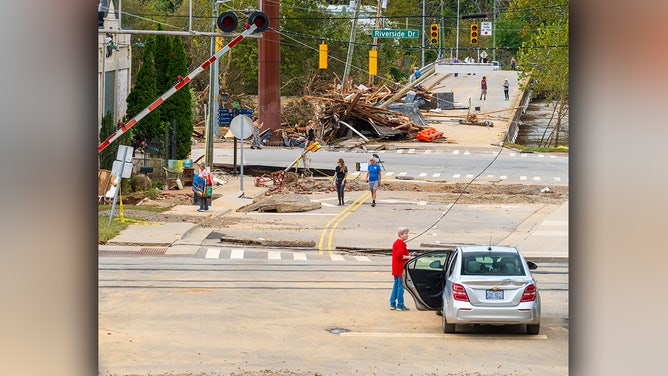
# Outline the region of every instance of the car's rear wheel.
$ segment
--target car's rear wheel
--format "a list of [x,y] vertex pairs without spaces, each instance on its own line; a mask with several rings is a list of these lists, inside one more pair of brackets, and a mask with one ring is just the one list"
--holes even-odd
[[527,333],[528,334],[535,335],[539,333],[540,328],[540,324],[537,324],[533,325],[526,325]]
[[447,322],[446,315],[442,312],[441,317],[442,315],[442,328],[444,333],[454,333],[455,331],[455,324],[450,324]]

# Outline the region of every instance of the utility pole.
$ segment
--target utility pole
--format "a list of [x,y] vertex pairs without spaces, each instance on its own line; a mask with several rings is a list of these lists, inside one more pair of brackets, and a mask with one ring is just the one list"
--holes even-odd
[[459,42],[459,30],[460,10],[460,0],[458,0],[457,3],[457,13],[456,32],[456,39],[455,58],[457,60],[459,60],[458,52]]
[[[213,166],[214,144],[214,124],[217,120],[218,102],[217,104],[218,86],[218,72],[219,62],[217,59],[209,68],[210,77],[209,90],[209,118],[207,124],[207,129],[205,133],[206,137],[205,142],[206,147],[205,150],[205,165],[210,167]],[[216,33],[217,29],[216,22],[218,15],[218,7],[217,0],[212,0],[212,20],[211,31]],[[216,37],[211,37],[210,55],[214,55],[216,51]]]
[[355,14],[353,19],[350,37],[347,55],[346,62],[342,79],[342,89],[346,87],[347,80],[348,74],[349,76],[351,62],[354,48],[354,43],[356,36],[356,28],[357,20],[359,15],[361,4],[361,0],[356,0],[356,7]]
[[426,0],[423,0],[422,5],[422,28],[421,49],[421,67],[425,67],[425,20],[426,4]]
[[495,40],[496,32],[496,24],[497,4],[497,0],[494,0],[493,4],[493,28],[492,32],[493,40],[492,60],[496,60],[496,44]]

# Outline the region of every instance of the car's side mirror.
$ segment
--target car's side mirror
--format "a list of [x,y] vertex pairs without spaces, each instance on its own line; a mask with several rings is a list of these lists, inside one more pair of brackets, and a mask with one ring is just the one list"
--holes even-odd
[[430,268],[435,269],[441,269],[443,266],[440,260],[435,260],[429,264]]
[[530,261],[527,261],[527,265],[528,264],[530,270],[536,270],[538,268],[537,264],[534,263]]

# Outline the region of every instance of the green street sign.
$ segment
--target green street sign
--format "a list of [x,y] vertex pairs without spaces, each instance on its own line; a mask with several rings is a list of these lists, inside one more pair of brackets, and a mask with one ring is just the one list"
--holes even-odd
[[419,32],[417,29],[411,30],[406,30],[378,29],[373,29],[371,35],[374,38],[419,38]]

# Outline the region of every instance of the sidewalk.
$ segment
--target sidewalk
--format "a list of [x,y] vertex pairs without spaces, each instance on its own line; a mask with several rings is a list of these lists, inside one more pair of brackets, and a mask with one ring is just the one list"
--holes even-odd
[[[258,239],[262,240],[263,247],[291,248],[296,246],[306,251],[328,250],[326,244],[318,244],[330,227],[336,227],[334,251],[378,251],[387,249],[396,229],[392,226],[381,226],[389,213],[413,210],[415,214],[405,216],[401,221],[413,231],[419,232],[424,224],[424,214],[431,210],[427,206],[415,210],[415,202],[420,199],[420,193],[392,192],[383,192],[378,201],[378,207],[372,209],[368,204],[367,191],[346,192],[346,207],[336,206],[336,193],[316,193],[308,196],[312,201],[321,202],[322,208],[314,211],[297,213],[261,213],[251,212],[244,215],[267,221],[276,220],[284,221],[285,226],[258,229],[234,228],[206,228],[194,223],[174,222],[151,225],[132,224],[105,245],[99,245],[99,252],[120,252],[136,254],[156,254],[192,256],[204,245],[231,245],[219,239],[248,240],[247,244],[258,244]],[[568,243],[568,200],[560,205],[528,206],[526,210],[517,212],[517,216],[529,214],[516,228],[508,230],[500,244],[517,246],[526,257],[536,262],[567,262],[569,254]],[[208,212],[199,213],[193,205],[179,205],[165,213],[196,215],[211,217],[222,216],[250,203],[265,193],[266,188],[254,186],[251,176],[244,179],[244,192],[239,191],[239,179],[233,179],[227,184],[215,188],[215,193],[223,195],[214,201]],[[424,251],[454,246],[430,239],[443,239],[426,236],[410,246]],[[335,226],[331,224],[343,210],[354,206],[357,200],[366,198],[365,202],[356,208],[356,215],[348,216]],[[470,244],[480,237],[472,232],[469,236],[455,236],[461,244]],[[312,243],[316,246],[304,248],[296,244]],[[508,210],[490,208],[482,210]]]

